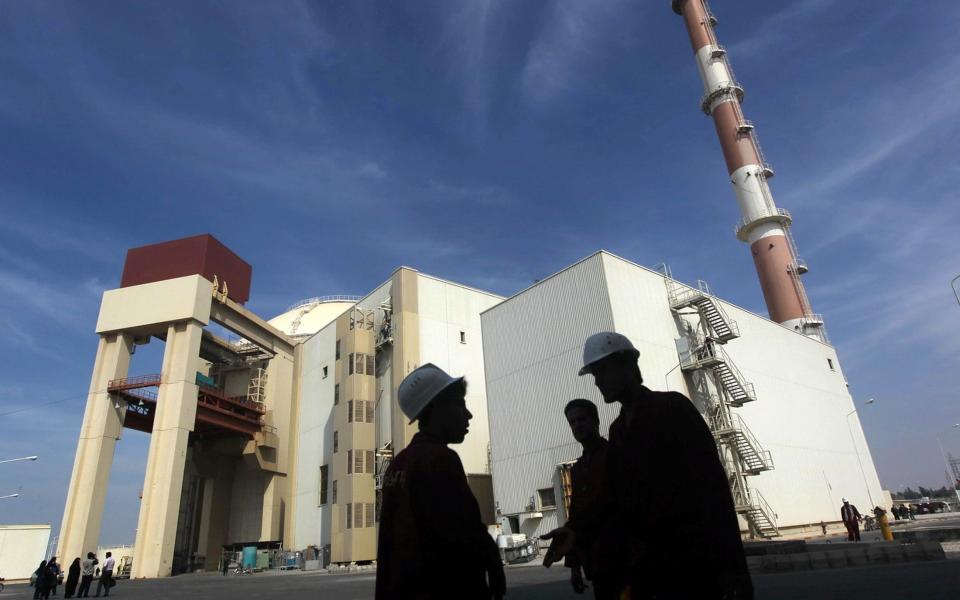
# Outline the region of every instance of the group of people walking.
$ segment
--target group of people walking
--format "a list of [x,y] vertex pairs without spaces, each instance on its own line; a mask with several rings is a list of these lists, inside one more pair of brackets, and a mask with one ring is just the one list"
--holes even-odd
[[[102,568],[97,566],[99,561],[93,552],[88,552],[86,559],[82,561],[79,557],[75,558],[68,569],[64,586],[64,598],[87,597],[95,575],[99,572],[99,577],[95,596],[109,596],[110,589],[115,583],[113,576],[115,562],[111,552],[107,552]],[[55,597],[57,588],[63,579],[63,572],[55,556],[41,562],[32,579],[35,590],[33,598],[37,600],[41,598],[47,600],[51,595]]]
[[[608,441],[601,436],[598,406],[584,398],[558,404],[558,418],[565,418],[584,453],[572,470],[572,500],[567,524],[541,537],[552,541],[543,563],[545,567],[563,559],[571,571],[571,582],[576,593],[583,593],[590,584],[597,600],[682,598],[752,600],[753,591],[730,489],[711,432],[689,399],[678,393],[655,392],[645,387],[638,364],[639,352],[624,335],[602,331],[586,340],[580,376],[591,374],[606,404],[620,404],[620,413],[610,427]],[[412,371],[399,386],[399,408],[420,430],[391,463],[383,479],[383,499],[379,533],[376,600],[501,599],[507,591],[503,566],[496,544],[489,535],[457,454],[447,446],[464,441],[472,416],[465,404],[467,384],[463,377],[452,377],[431,363]],[[689,577],[690,565],[696,565],[697,577]]]

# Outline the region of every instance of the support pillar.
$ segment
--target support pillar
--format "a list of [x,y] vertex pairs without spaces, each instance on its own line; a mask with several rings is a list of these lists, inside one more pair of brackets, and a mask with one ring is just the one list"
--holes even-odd
[[195,425],[198,391],[196,383],[196,369],[202,334],[202,324],[192,320],[171,324],[168,328],[156,413],[152,432],[137,531],[132,578],[171,576],[178,517],[189,436]]
[[109,380],[126,378],[129,367],[133,342],[133,336],[122,332],[101,335],[90,385],[61,527],[57,555],[63,557],[82,557],[97,548],[108,484],[116,443],[120,436],[126,411],[126,402],[119,400],[119,410],[107,390]]

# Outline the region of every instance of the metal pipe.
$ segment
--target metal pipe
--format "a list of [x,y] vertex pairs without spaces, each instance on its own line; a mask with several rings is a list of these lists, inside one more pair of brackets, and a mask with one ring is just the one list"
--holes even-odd
[[[860,470],[871,505],[871,510],[875,506],[872,497],[863,466],[858,447],[855,441],[849,421],[849,416],[859,413],[855,407],[852,411],[847,414],[845,419],[849,434],[854,448]],[[869,405],[875,403],[875,399],[871,398],[864,402],[864,405]]]

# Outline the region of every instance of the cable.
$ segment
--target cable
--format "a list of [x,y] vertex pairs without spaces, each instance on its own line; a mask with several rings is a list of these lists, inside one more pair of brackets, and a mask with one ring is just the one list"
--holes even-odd
[[50,405],[64,402],[78,398],[77,396],[72,396],[65,398],[46,402],[22,408],[7,412],[0,413],[0,417],[4,417],[10,415],[35,409]]

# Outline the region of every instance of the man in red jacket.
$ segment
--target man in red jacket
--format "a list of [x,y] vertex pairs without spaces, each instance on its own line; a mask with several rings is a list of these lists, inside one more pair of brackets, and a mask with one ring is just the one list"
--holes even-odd
[[505,578],[498,549],[482,520],[478,504],[470,489],[459,456],[446,445],[464,442],[472,416],[465,405],[466,383],[463,377],[454,378],[431,363],[418,368],[405,378],[399,389],[399,405],[411,422],[418,421],[419,431],[407,446],[393,459],[384,477],[377,561],[376,600],[480,600],[501,599],[505,592]]
[[634,600],[687,598],[726,600],[753,600],[753,591],[728,482],[713,437],[701,415],[687,397],[677,393],[654,392],[645,387],[637,362],[639,354],[630,341],[619,333],[603,332],[589,337],[584,348],[584,365],[579,375],[592,374],[605,402],[622,404],[620,414],[610,427],[604,486],[599,500],[603,507],[582,520],[576,512],[566,525],[542,537],[553,540],[544,560],[545,567],[570,553],[580,536],[596,530],[595,561],[615,577],[613,599],[625,592]]

